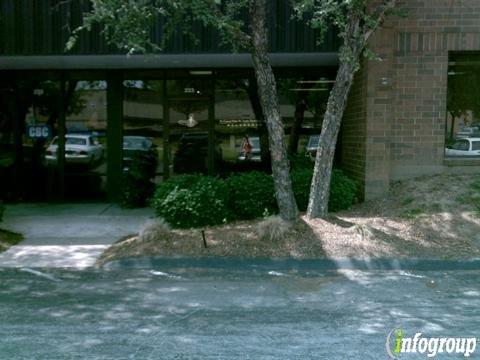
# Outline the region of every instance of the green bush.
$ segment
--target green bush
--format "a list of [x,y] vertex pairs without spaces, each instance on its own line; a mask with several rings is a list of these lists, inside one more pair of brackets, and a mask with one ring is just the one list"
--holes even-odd
[[[274,195],[274,186],[272,176],[261,172],[246,172],[233,175],[224,180],[202,175],[185,175],[177,176],[158,185],[152,199],[151,204],[158,216],[164,219],[173,226],[179,228],[189,228],[220,224],[234,219],[239,220],[253,219],[277,213],[278,209]],[[349,178],[339,170],[333,170],[329,206],[329,211],[333,212],[346,209],[356,201],[357,183]],[[291,172],[293,190],[300,210],[305,211],[307,207],[311,180],[313,171],[305,168]]]
[[300,170],[296,170],[291,172],[291,178],[293,190],[298,207],[300,211],[306,211],[309,199],[310,187],[313,174],[313,169],[304,168]]
[[212,225],[217,225],[226,222],[231,218],[226,205],[227,204],[228,192],[224,181],[213,177],[196,175],[183,175],[171,179],[164,182],[158,186],[151,203],[156,213],[156,215],[164,219],[171,225],[178,228],[188,228]]
[[156,208],[158,201],[163,201],[169,194],[172,191],[176,188],[181,189],[188,189],[206,176],[202,175],[197,175],[185,174],[169,178],[168,180],[161,183],[156,187],[155,192],[151,205]]
[[4,207],[2,203],[0,201],[0,222],[2,221],[5,208]]
[[357,196],[358,186],[357,182],[350,178],[346,175],[340,170],[334,169],[332,173],[330,190],[329,207],[329,212],[335,212],[347,209],[353,205],[357,200]]
[[146,205],[148,200],[153,194],[155,187],[152,180],[155,175],[156,164],[157,164],[156,158],[153,154],[140,152],[131,154],[131,159],[127,162],[125,162],[126,168],[124,171],[122,182],[122,197],[121,202],[123,206],[131,208],[136,207],[142,207]]
[[266,173],[253,171],[233,175],[225,180],[228,190],[229,197],[228,206],[229,209],[236,219],[252,219],[259,218],[267,214],[271,215],[278,212],[276,201],[274,194],[274,185],[272,176]]
[[291,171],[297,171],[304,170],[308,169],[313,170],[314,165],[314,161],[311,157],[304,153],[302,153],[298,154],[290,155],[289,160],[290,158],[290,165]]
[[142,207],[147,205],[149,199],[152,195],[154,191],[155,187],[154,183],[147,179],[137,179],[127,174],[123,176],[122,183],[122,194],[121,203],[123,207],[130,208]]
[[[335,212],[347,209],[356,202],[357,187],[357,183],[344,174],[341,170],[334,169],[332,173],[331,181],[329,202],[328,206],[330,212]],[[291,176],[293,189],[299,210],[302,211],[306,211],[308,204],[311,182],[313,174],[313,169],[311,170],[305,168],[301,170],[292,171]]]

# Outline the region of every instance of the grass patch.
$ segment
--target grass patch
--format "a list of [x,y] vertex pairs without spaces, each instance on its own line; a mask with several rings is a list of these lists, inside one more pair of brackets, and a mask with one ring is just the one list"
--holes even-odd
[[23,236],[20,234],[0,229],[0,252],[5,250],[12,246],[17,244],[23,240]]
[[407,206],[411,204],[412,204],[415,199],[416,198],[410,197],[406,197],[408,198],[403,199],[400,204],[402,206]]
[[478,180],[476,180],[472,182],[470,186],[472,190],[480,191],[480,179]]
[[468,205],[474,208],[474,209],[480,216],[480,198],[477,194],[467,193],[469,194],[464,194],[457,197],[456,201],[461,204]]
[[401,213],[401,216],[402,218],[412,220],[426,213],[426,209],[422,207],[423,208],[415,208],[406,210]]
[[428,209],[430,211],[428,212],[436,213],[440,212],[444,209],[442,209],[442,205],[439,203],[434,203],[430,205]]

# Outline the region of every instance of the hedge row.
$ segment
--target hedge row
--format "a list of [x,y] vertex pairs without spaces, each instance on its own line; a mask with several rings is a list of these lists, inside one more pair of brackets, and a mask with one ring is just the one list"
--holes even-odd
[[[247,172],[233,175],[225,179],[221,179],[202,175],[184,175],[175,177],[162,183],[158,186],[152,199],[151,204],[158,216],[163,218],[174,227],[187,228],[221,224],[234,220],[247,220],[277,213],[278,211],[274,194],[273,176],[260,172]],[[339,170],[334,170],[332,175],[329,210],[333,212],[345,209],[351,206],[356,200],[357,184]],[[293,188],[300,211],[305,211],[308,203],[308,197],[313,170],[305,167],[292,171],[291,175]]]

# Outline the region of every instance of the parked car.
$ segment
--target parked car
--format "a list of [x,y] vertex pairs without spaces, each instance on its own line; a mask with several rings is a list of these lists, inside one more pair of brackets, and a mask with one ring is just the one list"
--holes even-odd
[[124,171],[128,171],[131,165],[132,160],[137,157],[141,156],[146,159],[151,163],[153,167],[156,167],[158,158],[158,154],[157,147],[150,138],[142,136],[123,136],[123,163]]
[[243,140],[240,148],[240,152],[237,158],[239,162],[240,161],[261,162],[261,153],[260,138],[257,136],[245,136]]
[[307,155],[312,156],[310,157],[315,157],[316,155],[319,143],[320,135],[312,135],[310,136],[305,149]]
[[[69,134],[65,136],[65,162],[73,164],[85,164],[92,165],[103,158],[103,147],[95,136],[86,134]],[[58,145],[58,137],[55,136],[46,150],[45,157],[47,164],[55,164],[57,161]]]
[[447,146],[445,150],[445,155],[449,157],[480,157],[480,136],[475,138],[467,138],[457,139],[451,146]]

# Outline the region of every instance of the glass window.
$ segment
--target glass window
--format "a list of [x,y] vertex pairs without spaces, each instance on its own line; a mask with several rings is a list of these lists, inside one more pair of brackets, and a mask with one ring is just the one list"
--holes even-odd
[[11,199],[15,198],[15,182],[13,178],[14,174],[15,157],[15,142],[14,131],[16,124],[16,120],[15,115],[16,111],[15,98],[15,90],[13,81],[0,81],[0,109],[3,109],[0,112],[0,199]]
[[[106,81],[100,80],[92,81],[70,80],[65,83],[66,111],[66,120],[65,153],[64,157],[65,165],[65,198],[70,199],[100,199],[105,197],[107,182],[107,103],[106,96],[107,86]],[[57,141],[52,142],[47,149],[47,159],[52,165],[56,164]],[[97,140],[94,142],[89,140],[93,138]]]
[[454,143],[452,147],[453,150],[468,151],[469,149],[469,142],[466,140],[459,140]]
[[[161,80],[125,80],[123,84],[124,86],[124,100],[123,107],[124,111],[123,132],[123,170],[125,174],[135,170],[131,167],[140,164],[146,165],[139,168],[137,172],[141,172],[147,181],[160,182],[163,176],[164,157],[163,102],[163,92],[164,82]],[[143,161],[134,161],[140,157]]]
[[221,156],[217,162],[217,171],[222,172],[267,168],[268,146],[268,139],[255,84],[251,79],[220,79],[216,81],[215,94],[215,133],[217,153]]
[[329,94],[333,81],[324,77],[320,77],[304,76],[300,74],[294,78],[279,78],[277,83],[278,87],[281,113],[285,126],[287,146],[290,153],[307,153],[314,154],[318,145],[318,139]]
[[60,98],[61,98],[60,81],[20,80],[16,83],[15,93],[16,97],[16,108],[20,116],[14,121],[18,121],[16,126],[20,136],[18,141],[22,143],[16,145],[17,176],[16,181],[20,190],[18,196],[23,199],[34,200],[46,200],[56,192],[58,181],[56,169],[47,166],[48,147],[52,137],[56,135],[58,130]]
[[479,157],[472,151],[479,150],[479,146],[477,141],[472,142],[472,149],[470,149],[470,141],[465,139],[480,138],[480,99],[478,95],[480,92],[480,55],[477,53],[459,53],[450,55],[448,73],[447,110],[445,129],[445,157],[462,157],[466,158]]

